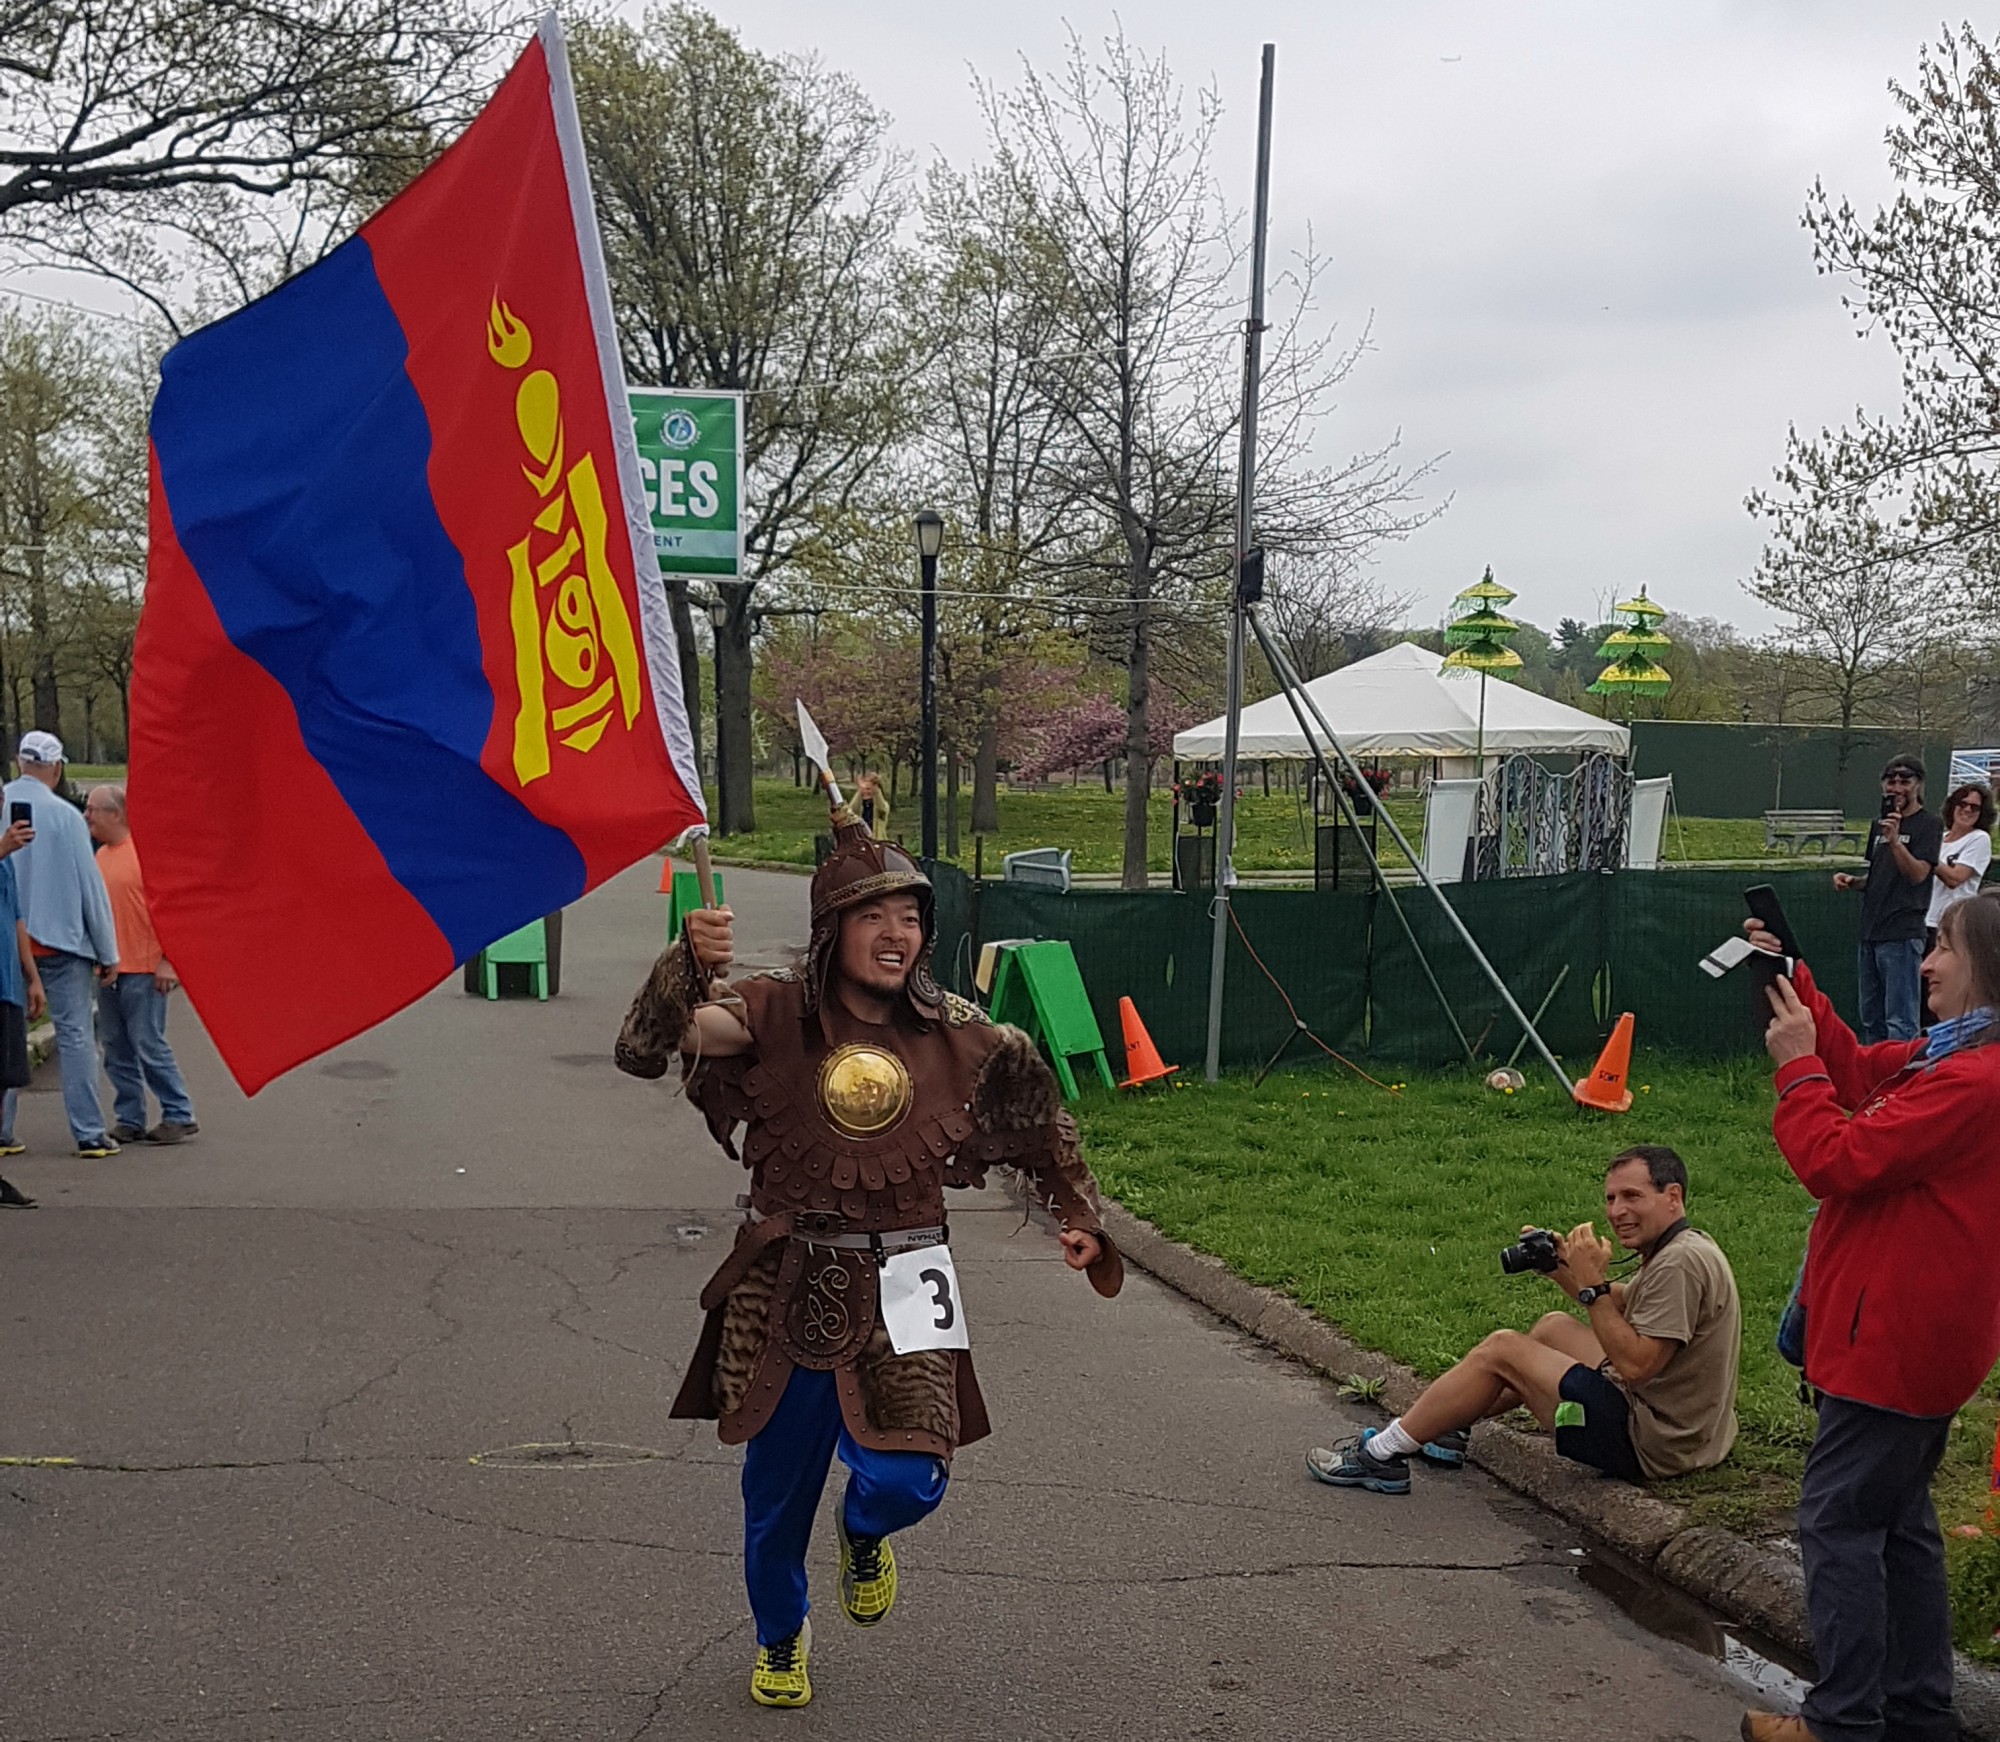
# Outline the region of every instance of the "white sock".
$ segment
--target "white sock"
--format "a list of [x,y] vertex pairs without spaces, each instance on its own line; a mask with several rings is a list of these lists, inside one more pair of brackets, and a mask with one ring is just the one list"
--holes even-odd
[[1402,1418],[1397,1417],[1385,1428],[1370,1437],[1366,1444],[1366,1450],[1377,1458],[1406,1457],[1418,1454],[1422,1446],[1403,1427]]

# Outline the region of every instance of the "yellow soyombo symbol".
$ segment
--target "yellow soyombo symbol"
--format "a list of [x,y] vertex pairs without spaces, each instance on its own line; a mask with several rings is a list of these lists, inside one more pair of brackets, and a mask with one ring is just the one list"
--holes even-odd
[[913,1099],[912,1079],[904,1062],[886,1050],[853,1042],[835,1049],[821,1065],[817,1085],[822,1106],[833,1124],[845,1134],[857,1137],[879,1135],[894,1126],[908,1111]]
[[[513,576],[509,607],[520,701],[514,725],[513,765],[523,787],[551,771],[551,738],[580,753],[593,749],[617,714],[629,730],[641,708],[639,656],[632,623],[606,555],[608,518],[593,454],[586,453],[568,465],[558,382],[552,372],[537,369],[523,376],[516,391],[516,422],[530,461],[522,470],[542,502],[527,536],[507,550]],[[521,370],[532,358],[531,332],[496,295],[490,308],[487,341],[491,358],[508,370]]]

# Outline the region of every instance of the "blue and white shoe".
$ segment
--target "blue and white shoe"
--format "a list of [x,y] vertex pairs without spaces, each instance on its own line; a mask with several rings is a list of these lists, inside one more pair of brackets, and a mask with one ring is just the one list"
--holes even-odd
[[1456,1469],[1465,1465],[1469,1452],[1469,1430],[1459,1429],[1438,1436],[1421,1447],[1421,1456],[1428,1463],[1443,1468]]
[[1331,1486],[1360,1488],[1384,1494],[1407,1494],[1412,1490],[1408,1462],[1404,1457],[1379,1457],[1367,1449],[1377,1430],[1369,1429],[1354,1437],[1337,1442],[1332,1448],[1312,1448],[1306,1459],[1307,1472],[1316,1480]]

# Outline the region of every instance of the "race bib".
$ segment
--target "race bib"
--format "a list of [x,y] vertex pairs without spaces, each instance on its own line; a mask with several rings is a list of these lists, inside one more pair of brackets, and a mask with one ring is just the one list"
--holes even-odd
[[958,1282],[949,1247],[941,1244],[910,1249],[890,1257],[879,1272],[879,1318],[897,1355],[923,1350],[968,1349],[969,1343]]

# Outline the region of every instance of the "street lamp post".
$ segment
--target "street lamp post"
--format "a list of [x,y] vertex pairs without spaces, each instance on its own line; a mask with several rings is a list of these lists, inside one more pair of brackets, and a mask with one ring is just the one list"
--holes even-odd
[[936,512],[926,509],[915,515],[914,526],[921,573],[921,851],[924,858],[935,860],[938,850],[937,779],[938,730],[936,684],[936,583],[938,562],[945,524]]

